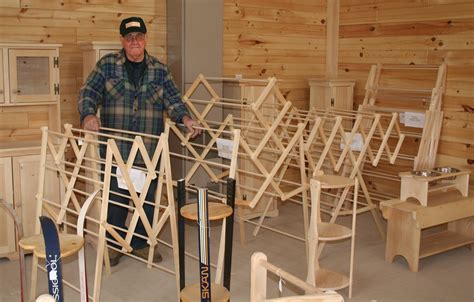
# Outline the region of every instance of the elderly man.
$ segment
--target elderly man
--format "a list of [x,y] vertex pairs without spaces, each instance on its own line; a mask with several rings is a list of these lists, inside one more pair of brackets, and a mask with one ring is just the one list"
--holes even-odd
[[[80,119],[84,129],[92,131],[99,131],[100,126],[156,135],[161,134],[164,129],[163,114],[166,108],[169,117],[176,122],[184,124],[193,138],[200,134],[200,130],[194,127],[198,125],[191,117],[181,98],[180,94],[167,67],[156,58],[148,54],[146,50],[147,40],[147,31],[144,21],[139,17],[131,17],[123,20],[120,25],[120,38],[123,49],[116,53],[109,54],[100,59],[86,81],[79,94],[78,108],[80,113]],[[125,223],[128,212],[126,207],[109,204],[107,223],[126,229]],[[149,247],[144,239],[134,236],[132,242],[133,254],[146,259],[148,255]],[[131,143],[123,142],[118,142],[122,157],[127,158],[130,152]],[[111,266],[117,265],[122,254],[111,249],[109,255]],[[147,201],[154,202],[154,196],[157,185],[157,179],[151,184],[146,197]],[[118,192],[129,196],[128,191],[118,188],[117,179],[112,177],[110,187],[111,191]],[[111,193],[110,199],[122,204],[128,205],[129,199]],[[152,154],[156,146],[156,141],[144,138],[148,152]],[[151,223],[153,216],[153,207],[149,205],[144,205],[145,213]],[[136,233],[147,236],[141,220],[137,224]],[[161,255],[156,250],[153,259],[156,263],[161,261]],[[139,155],[135,161],[135,165],[143,166],[143,160]],[[105,158],[105,148],[101,147],[101,156]],[[100,119],[95,115],[100,106]]]

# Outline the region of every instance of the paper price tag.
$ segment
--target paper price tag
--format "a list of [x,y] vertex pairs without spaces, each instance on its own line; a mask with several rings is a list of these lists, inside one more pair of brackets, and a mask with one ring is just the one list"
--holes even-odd
[[218,151],[218,156],[222,157],[223,158],[231,159],[232,158],[233,142],[232,140],[218,138],[216,142]]
[[[141,193],[143,187],[145,182],[146,177],[146,173],[142,171],[132,168],[128,170],[128,173],[134,187],[135,191]],[[120,168],[117,168],[117,177],[118,187],[125,190],[129,190],[129,189],[123,178],[123,174]]]
[[[355,133],[353,137],[352,138],[351,147],[350,145],[351,150],[356,151],[361,151],[363,146],[363,141],[361,133]],[[350,134],[352,133],[346,132],[344,133],[345,137],[346,142],[350,137]],[[341,142],[340,147],[341,150],[345,148],[345,144]]]
[[405,124],[405,113],[401,112],[399,114],[399,120],[400,124]]
[[410,127],[419,128],[423,128],[425,120],[425,115],[424,113],[410,112],[405,112],[405,126]]

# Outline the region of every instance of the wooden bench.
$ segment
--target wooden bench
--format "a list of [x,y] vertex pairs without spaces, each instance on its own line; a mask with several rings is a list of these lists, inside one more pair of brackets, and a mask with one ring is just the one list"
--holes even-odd
[[[381,202],[380,207],[384,216],[388,221],[385,261],[392,262],[395,255],[401,255],[407,260],[410,271],[418,272],[419,259],[443,252],[448,250],[467,245],[474,250],[474,198],[472,194],[464,198],[458,191],[451,191],[436,194],[429,197],[430,201],[427,206],[422,206],[415,199],[410,198],[406,201],[394,199]],[[436,232],[421,232],[426,228],[447,224],[447,229]]]

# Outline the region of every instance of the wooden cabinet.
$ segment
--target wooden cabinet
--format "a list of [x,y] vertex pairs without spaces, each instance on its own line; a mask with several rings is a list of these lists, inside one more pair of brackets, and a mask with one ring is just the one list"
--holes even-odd
[[[12,161],[14,186],[14,193],[15,207],[23,223],[24,232],[24,236],[29,236],[33,235],[36,222],[37,209],[36,206],[36,198],[40,167],[40,155],[30,155],[28,156],[12,157]],[[51,201],[59,201],[61,194],[59,175],[54,171],[46,170],[44,192],[44,198]],[[52,159],[48,157],[47,164],[53,166]]]
[[9,90],[8,89],[10,103],[29,103],[52,102],[57,102],[59,93],[59,78],[54,70],[59,68],[59,58],[57,49],[36,49],[8,48]]
[[36,141],[39,143],[41,135],[40,127],[46,126],[58,132],[60,128],[59,60],[59,44],[14,44],[0,43],[0,142]]
[[[26,236],[31,235],[33,231],[36,219],[36,198],[40,157],[41,127],[45,126],[55,131],[60,131],[59,61],[59,44],[34,44],[0,43],[0,198],[12,203],[22,221]],[[1,208],[0,213],[0,257],[11,257],[16,249],[15,233],[13,219]],[[49,185],[52,194],[59,192],[59,181],[56,176]]]
[[342,79],[309,79],[310,93],[310,108],[321,109],[330,109],[353,110],[353,89],[356,82],[352,80]]
[[[15,251],[15,233],[13,220],[4,208],[0,207],[0,255],[10,253]],[[10,158],[0,158],[0,198],[7,202],[11,204],[13,203],[13,196],[12,169],[12,164]]]
[[82,51],[83,55],[83,81],[85,81],[90,73],[93,69],[95,67],[96,63],[100,58],[109,53],[115,52],[121,49],[122,47],[121,43],[117,41],[118,42],[88,42],[80,43],[79,45]]
[[[29,148],[24,144],[18,144],[14,149],[1,149],[0,158],[0,197],[13,205],[23,226],[24,236],[29,236],[33,235],[37,217],[36,197],[39,179],[40,161],[40,154],[35,154],[38,150],[35,148]],[[9,214],[0,207],[0,257],[16,257],[16,246],[14,224]],[[47,170],[45,180],[45,191],[44,198],[53,201],[59,201],[61,196],[62,188],[59,178],[56,172]],[[0,149],[5,145],[0,144]],[[48,162],[53,162],[49,157]],[[8,156],[7,151],[10,151]]]

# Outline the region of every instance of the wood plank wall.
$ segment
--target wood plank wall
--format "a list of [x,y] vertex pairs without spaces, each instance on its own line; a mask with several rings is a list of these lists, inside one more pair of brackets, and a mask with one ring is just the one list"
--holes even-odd
[[457,165],[474,167],[474,0],[412,0],[408,1],[388,0],[341,0],[340,17],[339,63],[339,75],[357,80],[355,91],[355,102],[359,104],[363,100],[365,83],[370,66],[376,63],[413,64],[436,64],[447,63],[448,68],[446,93],[443,102],[444,119],[438,153],[438,165]]
[[318,76],[323,76],[325,71],[326,33],[326,0],[295,0],[291,1],[279,0],[224,0],[224,32],[223,75],[231,77],[241,73],[245,78],[267,78],[272,76],[289,81],[279,84],[287,98],[300,108],[307,108],[309,99],[308,78]]
[[[360,103],[364,94],[364,87],[370,65],[375,63],[430,64],[448,63],[447,91],[443,107],[445,114],[439,151],[439,164],[474,165],[474,117],[472,113],[474,106],[474,34],[474,5],[472,0],[340,0],[339,76],[357,80],[355,91],[355,102]],[[274,76],[288,81],[281,85],[288,98],[301,108],[308,108],[309,98],[308,78],[325,75],[326,32],[326,0],[224,0],[224,76],[239,74],[249,78],[263,78]],[[166,0],[1,0],[0,5],[0,42],[61,43],[61,93],[62,121],[77,125],[78,119],[76,105],[77,93],[82,83],[82,58],[78,45],[79,41],[112,41],[118,39],[118,27],[121,19],[133,15],[141,15],[147,23],[150,35],[149,51],[161,59],[166,61],[166,19],[165,11]]]
[[[376,63],[421,64],[439,64],[445,61],[448,66],[447,91],[443,101],[444,119],[439,148],[438,164],[443,165],[458,165],[474,167],[474,40],[474,0],[340,0],[339,65],[338,76],[356,80],[355,102],[360,103],[363,99],[365,86],[370,66]],[[295,80],[297,84],[286,87],[288,98],[301,108],[307,108],[309,103],[307,78],[324,75],[326,32],[325,28],[326,2],[318,0],[224,0],[224,75],[229,76],[239,73],[247,77],[263,78],[274,75],[281,79]]]
[[82,84],[82,55],[77,43],[85,41],[118,41],[119,37],[118,29],[121,20],[126,17],[138,15],[145,20],[149,35],[148,49],[151,54],[156,56],[160,59],[166,61],[166,0],[156,0],[152,1],[144,0],[0,0],[0,42],[37,43],[59,43],[64,45],[60,50],[60,74],[62,123],[70,123],[78,127],[79,120],[76,106],[78,92]]

